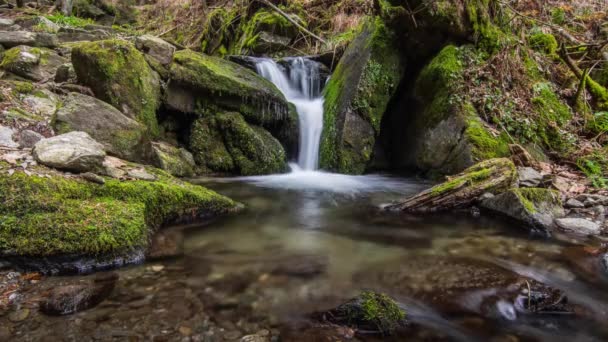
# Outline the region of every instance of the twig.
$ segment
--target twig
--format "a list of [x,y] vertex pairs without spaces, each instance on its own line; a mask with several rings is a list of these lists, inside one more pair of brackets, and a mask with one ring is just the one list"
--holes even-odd
[[256,0],[268,6],[274,10],[282,16],[291,23],[293,24],[301,30],[306,33],[318,40],[324,44],[328,43],[322,38],[313,33],[307,29],[290,17],[290,16],[275,5],[271,3],[267,0]]

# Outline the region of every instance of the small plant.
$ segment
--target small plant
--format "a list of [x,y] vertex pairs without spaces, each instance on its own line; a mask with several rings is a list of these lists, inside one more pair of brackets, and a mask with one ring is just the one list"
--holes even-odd
[[604,175],[603,168],[608,162],[606,159],[606,157],[599,153],[595,153],[585,158],[581,158],[577,161],[577,165],[579,168],[586,176],[591,182],[594,187],[599,188],[604,188],[608,187],[608,180]]
[[95,22],[91,19],[85,19],[73,16],[66,16],[60,13],[49,15],[45,17],[55,23],[62,26],[77,27],[82,27],[93,24]]

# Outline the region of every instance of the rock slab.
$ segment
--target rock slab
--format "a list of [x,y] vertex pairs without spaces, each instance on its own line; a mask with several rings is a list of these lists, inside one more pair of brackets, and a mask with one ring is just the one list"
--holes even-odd
[[94,171],[100,169],[106,155],[103,145],[91,138],[87,133],[75,131],[39,141],[34,147],[33,152],[34,158],[40,163],[47,166],[59,169],[78,172],[83,172]]

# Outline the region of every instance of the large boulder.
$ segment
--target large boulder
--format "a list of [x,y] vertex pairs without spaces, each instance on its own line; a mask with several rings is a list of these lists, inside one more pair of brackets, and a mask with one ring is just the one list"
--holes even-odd
[[269,174],[287,171],[287,162],[285,152],[280,143],[268,132],[260,127],[248,124],[239,113],[220,113],[196,120],[192,127],[190,145],[196,162],[201,172],[252,175]]
[[465,55],[473,53],[471,47],[458,47],[448,45],[422,69],[415,83],[413,98],[415,106],[410,105],[400,116],[407,121],[397,126],[404,127],[396,136],[399,142],[395,147],[393,159],[394,166],[400,168],[414,168],[434,174],[454,174],[484,159],[507,156],[509,152],[507,140],[503,135],[492,134],[480,118],[474,106],[467,99],[461,88]]
[[101,169],[106,154],[104,150],[104,146],[94,140],[86,132],[72,132],[39,141],[34,147],[33,152],[34,159],[41,164],[58,169],[79,172],[97,171]]
[[171,63],[173,59],[173,56],[176,50],[175,46],[165,41],[160,38],[149,35],[143,35],[137,37],[135,42],[135,46],[141,51],[157,60],[161,65],[167,65]]
[[152,144],[154,156],[154,161],[156,166],[166,171],[172,175],[178,177],[189,177],[194,176],[195,162],[192,154],[183,148],[179,148],[163,142],[156,142]]
[[72,50],[72,62],[79,82],[91,88],[97,97],[111,104],[129,117],[143,123],[149,130],[150,134],[154,136],[158,134],[158,125],[156,113],[160,100],[160,81],[158,75],[148,65],[142,53],[135,48],[131,43],[120,40],[105,40],[78,44]]
[[62,64],[66,63],[66,59],[60,56],[52,50],[41,48],[34,48],[22,45],[13,48],[5,52],[4,56],[0,65],[1,68],[26,79],[38,82],[53,79],[57,70]]
[[376,139],[379,135],[381,122],[390,100],[397,88],[404,70],[399,55],[399,50],[393,43],[393,34],[380,19],[368,19],[355,39],[348,47],[325,88],[324,123],[320,149],[320,168],[354,174],[363,173],[369,166]]
[[504,215],[523,224],[527,228],[531,229],[534,233],[539,233],[543,235],[550,235],[551,231],[555,226],[555,219],[565,215],[560,198],[559,193],[553,190],[538,188],[514,188],[495,196],[491,196],[481,201],[481,207]]
[[57,111],[54,121],[54,126],[57,132],[61,134],[73,131],[81,131],[87,133],[98,142],[102,143],[109,154],[131,161],[143,161],[148,159],[151,149],[146,127],[134,120],[126,116],[112,106],[98,99],[78,93],[70,93],[66,98],[62,107]]

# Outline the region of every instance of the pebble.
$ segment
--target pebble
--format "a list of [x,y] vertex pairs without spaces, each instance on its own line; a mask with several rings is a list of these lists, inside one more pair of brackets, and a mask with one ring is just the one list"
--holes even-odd
[[162,265],[153,265],[152,267],[151,265],[151,270],[154,272],[160,272],[166,268]]
[[15,311],[9,314],[9,317],[8,317],[11,322],[20,322],[28,318],[30,311],[30,310],[26,308],[16,311]]
[[178,330],[180,333],[181,334],[185,336],[191,336],[193,332],[191,328],[186,326],[180,326]]

